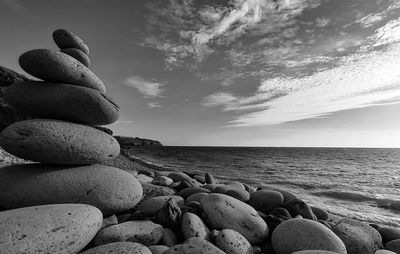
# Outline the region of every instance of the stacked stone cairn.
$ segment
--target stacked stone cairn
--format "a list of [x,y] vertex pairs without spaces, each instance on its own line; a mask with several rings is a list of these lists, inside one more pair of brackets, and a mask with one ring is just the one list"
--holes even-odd
[[400,253],[400,229],[372,225],[353,219],[336,216],[320,208],[311,206],[288,191],[267,186],[254,187],[238,181],[218,181],[212,175],[159,170],[155,168],[141,168],[139,172],[120,169],[100,164],[119,155],[119,146],[113,137],[91,126],[113,123],[118,117],[118,106],[105,93],[104,85],[89,69],[88,47],[77,36],[64,30],[57,30],[54,34],[54,40],[63,52],[42,49],[27,52],[20,57],[21,67],[30,74],[45,81],[26,81],[14,84],[6,90],[6,99],[16,108],[39,119],[20,121],[6,128],[0,135],[0,145],[7,151],[19,157],[42,163],[36,164],[15,165],[0,168],[0,205],[4,208],[0,215],[0,254],[23,253],[148,254],[303,254],[386,254]]

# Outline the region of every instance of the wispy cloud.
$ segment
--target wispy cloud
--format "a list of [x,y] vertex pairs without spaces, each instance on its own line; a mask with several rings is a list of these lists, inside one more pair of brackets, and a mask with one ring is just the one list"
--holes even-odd
[[235,101],[237,101],[238,98],[231,93],[223,92],[216,92],[218,93],[211,94],[204,98],[202,104],[202,105],[207,106],[213,107],[220,106],[226,106]]
[[160,97],[162,97],[165,89],[164,88],[165,84],[148,80],[145,79],[139,76],[128,76],[123,83],[124,85],[132,87],[136,89],[143,95],[147,98]]
[[[385,104],[385,101],[391,101],[400,96],[400,38],[396,32],[400,23],[400,20],[388,22],[384,27],[377,29],[374,35],[369,38],[371,45],[368,50],[364,50],[351,55],[339,58],[337,66],[303,77],[287,77],[267,79],[259,86],[258,90],[253,96],[229,101],[229,107],[223,104],[225,110],[234,110],[238,111],[252,109],[256,111],[239,115],[231,124],[237,126],[267,125],[307,119],[325,116],[334,112],[370,106],[378,104]],[[376,48],[384,45],[386,48]]]
[[[316,8],[319,4],[320,0],[293,0],[289,1],[263,0],[241,0],[229,1],[229,5],[225,6],[217,5],[195,5],[192,0],[170,0],[166,2],[167,6],[160,6],[148,5],[153,14],[150,17],[148,30],[153,32],[156,31],[161,35],[156,38],[152,35],[146,37],[142,45],[153,47],[161,51],[166,55],[165,60],[168,69],[172,69],[183,65],[186,60],[194,60],[195,64],[202,61],[219,48],[229,45],[241,43],[237,39],[243,38],[243,35],[260,36],[270,33],[281,32],[283,37],[287,37],[289,32],[293,32],[293,29],[283,29],[294,24],[294,17],[299,15],[308,8]],[[321,19],[320,24],[325,25],[328,19]]]
[[158,102],[150,102],[148,103],[147,104],[148,108],[157,108],[161,107],[161,104]]

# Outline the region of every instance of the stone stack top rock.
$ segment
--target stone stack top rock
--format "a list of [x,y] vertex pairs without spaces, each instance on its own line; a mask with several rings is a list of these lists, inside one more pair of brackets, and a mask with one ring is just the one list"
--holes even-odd
[[53,32],[53,39],[56,44],[60,49],[75,48],[80,50],[86,54],[88,55],[89,53],[89,48],[86,44],[80,37],[73,33],[64,29],[59,29]]

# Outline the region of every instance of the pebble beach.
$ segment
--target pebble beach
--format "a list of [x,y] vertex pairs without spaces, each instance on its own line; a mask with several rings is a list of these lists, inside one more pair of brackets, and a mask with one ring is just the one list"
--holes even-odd
[[400,253],[400,228],[372,224],[331,214],[320,207],[312,206],[289,191],[269,186],[253,186],[240,181],[228,181],[216,178],[211,171],[193,174],[176,170],[167,171],[148,167],[127,156],[115,138],[97,127],[115,122],[119,116],[119,104],[108,96],[105,84],[90,69],[89,48],[79,36],[67,30],[60,29],[53,32],[53,40],[59,49],[35,49],[22,54],[19,60],[22,69],[42,81],[21,81],[8,86],[4,93],[5,100],[18,111],[33,118],[10,124],[0,134],[0,230],[0,254],[19,253],[70,253],[99,254],[107,253],[126,254],[130,253],[159,254],[185,253],[280,254],[381,254]]

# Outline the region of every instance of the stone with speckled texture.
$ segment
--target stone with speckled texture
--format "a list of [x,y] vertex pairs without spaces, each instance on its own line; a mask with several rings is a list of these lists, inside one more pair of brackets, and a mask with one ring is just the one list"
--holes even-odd
[[89,54],[89,49],[88,47],[82,39],[77,35],[67,30],[63,29],[58,29],[53,32],[53,39],[56,44],[60,49],[73,48],[79,49],[83,51],[85,54]]
[[75,85],[82,86],[98,90],[101,92],[105,93],[106,89],[104,84],[93,72],[80,62],[74,58],[62,52],[46,49],[35,49],[22,54],[19,59],[19,63],[22,69],[33,76],[46,81],[51,82],[69,83]]
[[132,208],[139,202],[142,196],[142,187],[134,176],[122,170],[115,168],[97,164],[84,166],[79,166],[73,167],[69,166],[38,164],[27,164],[23,165],[14,165],[0,168],[0,206],[10,209],[28,206],[63,203],[79,203],[91,205],[100,209],[103,213],[106,216],[122,212]]
[[52,164],[85,164],[100,163],[118,156],[120,149],[119,144],[114,137],[92,127],[69,122],[53,120],[34,119],[18,122],[13,124],[4,129],[0,134],[0,145],[7,152],[23,159]]
[[85,247],[92,239],[101,226],[102,220],[102,214],[96,207],[80,204],[58,204],[54,205],[49,205],[28,207],[0,212],[0,253],[23,253],[27,254],[40,253],[53,253],[64,254],[77,253]]
[[119,116],[119,105],[110,97],[93,89],[67,84],[32,81],[26,82],[19,82],[12,85],[5,89],[4,97],[7,102],[19,112],[30,116],[34,118],[42,118],[63,120],[92,125],[105,125],[110,124],[118,120]]
[[159,243],[163,235],[163,227],[149,220],[144,220],[140,221],[128,221],[117,225],[111,226],[99,231],[93,240],[95,246],[102,245],[107,243],[116,242],[123,242],[127,241],[132,242],[137,242],[147,246],[155,245]]

